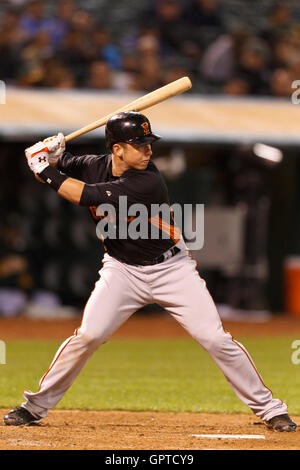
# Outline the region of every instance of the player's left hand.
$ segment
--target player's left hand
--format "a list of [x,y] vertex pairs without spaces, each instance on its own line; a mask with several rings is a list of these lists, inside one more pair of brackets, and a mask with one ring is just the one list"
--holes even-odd
[[29,167],[30,167],[31,171],[37,174],[41,173],[49,164],[49,153],[47,148],[44,142],[41,141],[26,149],[25,153]]

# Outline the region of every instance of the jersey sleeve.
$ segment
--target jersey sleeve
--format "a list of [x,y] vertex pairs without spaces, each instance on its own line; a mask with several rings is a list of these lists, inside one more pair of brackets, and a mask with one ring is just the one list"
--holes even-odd
[[153,196],[159,188],[159,181],[156,175],[150,173],[139,171],[131,170],[117,180],[104,183],[89,184],[85,184],[80,201],[80,205],[85,206],[95,206],[104,203],[110,203],[118,206],[120,196],[127,196],[129,204],[140,203],[146,204],[153,200]]
[[58,162],[57,169],[67,175],[73,178],[85,181],[94,173],[99,161],[98,156],[94,155],[73,156],[70,152],[65,152],[60,158]]

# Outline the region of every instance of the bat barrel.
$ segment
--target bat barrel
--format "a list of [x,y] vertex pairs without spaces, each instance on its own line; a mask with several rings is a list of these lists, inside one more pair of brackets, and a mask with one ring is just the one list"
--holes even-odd
[[77,137],[93,130],[106,124],[109,118],[118,113],[125,111],[140,111],[148,108],[179,94],[189,90],[192,86],[191,80],[187,77],[183,77],[145,95],[118,109],[102,118],[87,125],[65,136],[65,141],[67,142]]

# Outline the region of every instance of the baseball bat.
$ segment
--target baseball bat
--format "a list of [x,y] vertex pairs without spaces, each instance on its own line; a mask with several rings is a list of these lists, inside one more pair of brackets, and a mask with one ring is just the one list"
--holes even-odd
[[67,142],[77,137],[93,130],[106,124],[109,118],[118,113],[125,111],[140,111],[148,108],[179,94],[189,90],[192,86],[191,80],[187,77],[183,77],[155,90],[133,101],[109,114],[65,136],[65,141]]

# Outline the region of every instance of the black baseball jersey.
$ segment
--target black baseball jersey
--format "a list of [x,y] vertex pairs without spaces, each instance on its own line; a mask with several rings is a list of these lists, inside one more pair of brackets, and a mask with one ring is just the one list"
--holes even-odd
[[[167,187],[159,171],[151,160],[145,170],[129,169],[119,177],[112,176],[112,155],[94,155],[74,156],[66,151],[61,157],[58,163],[58,170],[71,177],[82,181],[89,185],[90,191],[90,196],[86,198],[84,205],[88,206],[91,214],[96,223],[106,218],[106,222],[112,224],[116,229],[113,237],[101,236],[105,250],[113,257],[127,264],[138,265],[145,261],[150,261],[158,257],[173,246],[180,239],[180,231],[175,225],[169,206],[169,201]],[[121,196],[125,196],[128,209],[134,204],[143,204],[147,210],[148,238],[140,237],[133,240],[129,235],[125,238],[119,234],[120,219],[123,215],[119,205]],[[101,214],[101,208],[102,204],[109,204],[115,209],[113,215],[108,210]],[[165,212],[152,210],[163,204],[169,210],[168,217],[164,217]],[[128,216],[126,221],[127,229],[136,216]],[[151,227],[156,227],[155,238],[151,236]],[[124,220],[122,226],[124,230]]]

